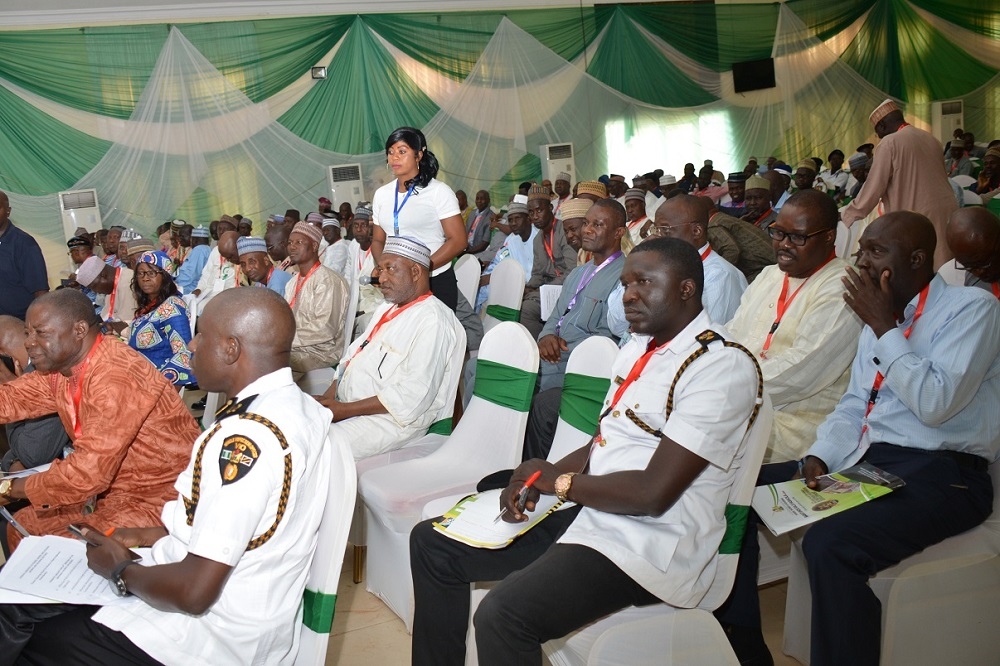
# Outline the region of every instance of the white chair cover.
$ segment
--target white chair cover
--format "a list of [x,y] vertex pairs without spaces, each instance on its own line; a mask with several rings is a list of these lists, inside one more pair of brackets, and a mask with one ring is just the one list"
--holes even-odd
[[[979,664],[996,663],[1000,652],[1000,546],[1000,463],[993,463],[989,470],[994,486],[993,513],[983,524],[932,546],[877,574],[868,583],[882,604],[882,664]],[[801,539],[793,540],[785,614],[783,652],[804,664],[810,664],[811,624],[811,594],[806,561],[801,548]]]
[[982,206],[983,204],[982,200],[979,194],[974,193],[968,190],[963,189],[963,206]]
[[967,175],[959,175],[957,176],[951,177],[951,180],[957,184],[960,188],[965,189],[978,181],[974,177]]
[[[367,589],[378,596],[411,628],[413,600],[409,560],[409,531],[420,520],[422,506],[435,497],[472,491],[483,476],[496,470],[513,467],[520,458],[532,386],[525,382],[524,410],[505,407],[475,394],[462,419],[446,442],[427,456],[368,471],[359,479],[360,494],[365,503],[370,554],[368,558]],[[538,364],[537,345],[522,325],[512,322],[502,322],[486,334],[480,348],[479,363],[490,362],[506,366],[526,375],[537,373]]]
[[[483,311],[483,321],[484,333],[488,333],[493,328],[502,321],[489,314],[490,306],[498,306],[515,310],[520,310],[526,278],[523,268],[516,260],[509,258],[500,262],[491,273],[489,295]],[[474,299],[471,303],[475,303]]]
[[300,633],[299,650],[294,663],[298,666],[321,666],[326,663],[329,636],[333,621],[338,585],[349,526],[348,517],[353,511],[356,494],[356,478],[353,458],[347,442],[328,439],[327,444],[334,451],[326,505],[319,531],[316,551],[307,580],[303,608],[303,623]]
[[481,275],[481,265],[477,258],[473,255],[466,254],[459,258],[454,265],[453,269],[455,273],[458,288],[460,292],[471,306],[475,305],[479,282]]

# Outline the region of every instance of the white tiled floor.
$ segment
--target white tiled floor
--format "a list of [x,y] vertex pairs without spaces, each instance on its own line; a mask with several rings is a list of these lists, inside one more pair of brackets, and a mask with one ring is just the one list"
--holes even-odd
[[[326,663],[331,666],[402,666],[410,663],[410,639],[401,620],[376,597],[366,591],[364,583],[354,584],[352,580],[352,556],[349,547],[341,574],[336,611]],[[782,631],[787,583],[781,582],[762,589],[760,595],[765,639],[772,653],[776,666],[797,666],[798,662],[781,653]]]

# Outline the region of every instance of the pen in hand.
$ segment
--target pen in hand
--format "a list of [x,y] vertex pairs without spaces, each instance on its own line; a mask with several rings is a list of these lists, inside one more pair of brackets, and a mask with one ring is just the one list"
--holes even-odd
[[[541,477],[541,470],[538,470],[531,475],[525,482],[518,493],[517,506],[519,511],[523,513],[529,488]],[[501,511],[495,519],[494,524],[500,521],[507,512],[507,507],[503,507]]]

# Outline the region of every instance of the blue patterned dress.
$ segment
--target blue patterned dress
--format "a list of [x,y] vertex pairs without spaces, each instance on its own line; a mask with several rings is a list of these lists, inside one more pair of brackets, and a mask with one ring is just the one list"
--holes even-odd
[[146,357],[174,385],[187,385],[197,383],[191,369],[191,355],[188,349],[188,344],[192,338],[186,306],[180,297],[175,295],[170,297],[150,312],[136,317],[128,329],[128,345]]

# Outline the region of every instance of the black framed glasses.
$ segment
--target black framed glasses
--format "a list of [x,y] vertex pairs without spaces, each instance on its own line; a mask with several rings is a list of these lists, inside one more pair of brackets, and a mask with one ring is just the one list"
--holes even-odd
[[787,238],[794,245],[799,247],[804,246],[809,238],[831,231],[830,229],[823,229],[807,234],[803,234],[786,232],[773,226],[767,227],[767,232],[770,238],[777,242],[782,242]]
[[671,225],[654,225],[649,234],[661,237],[670,237],[674,231],[671,230],[698,223],[695,221],[688,222]]

